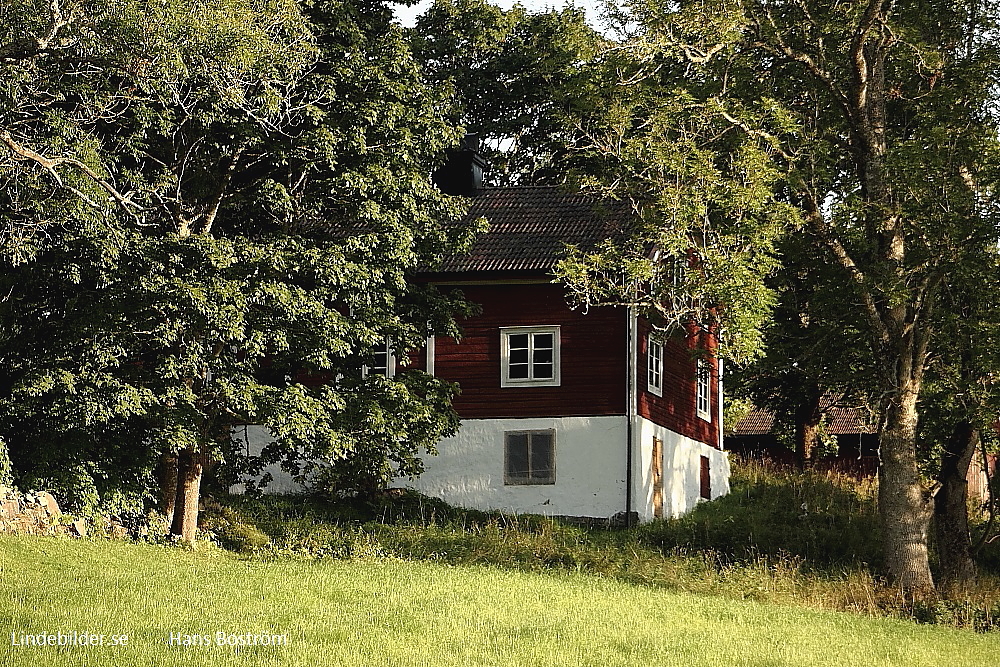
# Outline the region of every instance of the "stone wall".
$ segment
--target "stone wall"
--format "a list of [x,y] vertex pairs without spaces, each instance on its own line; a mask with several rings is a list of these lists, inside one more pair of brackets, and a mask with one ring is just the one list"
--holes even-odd
[[0,534],[60,535],[85,536],[87,532],[86,522],[81,519],[70,521],[60,521],[62,514],[54,497],[50,493],[30,491],[23,493],[9,487],[0,486]]

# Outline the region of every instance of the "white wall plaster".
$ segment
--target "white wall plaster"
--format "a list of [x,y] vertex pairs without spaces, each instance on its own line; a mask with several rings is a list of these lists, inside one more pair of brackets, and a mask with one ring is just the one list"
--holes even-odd
[[676,433],[642,417],[638,417],[633,436],[636,440],[635,497],[635,508],[639,513],[640,522],[653,519],[653,490],[652,457],[654,436],[663,440],[663,495],[664,517],[677,517],[693,509],[695,505],[703,500],[700,496],[700,456],[709,457],[712,499],[728,494],[730,469],[728,453]]
[[[625,509],[625,457],[626,423],[624,416],[595,416],[591,417],[481,419],[463,420],[459,434],[440,442],[437,447],[438,456],[425,456],[426,471],[416,480],[399,479],[396,486],[408,487],[458,506],[522,513],[600,517],[609,517]],[[504,485],[504,431],[510,431],[555,429],[556,484],[538,485]]]

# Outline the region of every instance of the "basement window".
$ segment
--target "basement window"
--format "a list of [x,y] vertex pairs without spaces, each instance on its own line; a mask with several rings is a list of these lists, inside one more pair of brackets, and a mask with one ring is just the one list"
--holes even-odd
[[547,326],[545,327],[509,327],[500,329],[501,341],[501,387],[532,386],[560,386],[559,326]]
[[533,430],[504,432],[505,463],[504,472],[504,485],[542,485],[555,483],[555,469],[554,430]]

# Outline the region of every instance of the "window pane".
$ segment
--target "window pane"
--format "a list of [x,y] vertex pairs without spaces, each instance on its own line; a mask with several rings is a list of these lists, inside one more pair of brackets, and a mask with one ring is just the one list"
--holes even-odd
[[508,368],[509,376],[512,379],[529,379],[529,365],[525,363],[523,364],[510,364]]
[[501,329],[501,344],[504,354],[501,366],[503,373],[501,379],[502,386],[506,386],[507,381],[512,383],[508,386],[530,386],[534,384],[545,386],[552,384],[558,377],[560,361],[557,354],[558,336],[553,326],[546,332],[543,327],[531,328],[526,327],[522,329]]
[[511,478],[527,479],[529,477],[528,434],[524,433],[512,433],[506,435],[506,454],[507,476]]
[[552,442],[552,437],[550,433],[533,433],[531,436],[531,477],[534,479],[550,479],[552,476],[553,459]]
[[536,351],[543,349],[553,349],[553,334],[549,333],[536,333],[534,336],[534,347]]
[[513,334],[508,336],[508,343],[511,354],[516,349],[522,349],[526,350],[529,346],[528,344],[529,334]]
[[388,365],[389,355],[386,347],[377,348],[374,352],[373,364],[369,372],[374,375],[381,375],[386,376],[388,373]]
[[535,363],[533,366],[533,379],[539,380],[542,379],[553,379],[553,365],[550,363]]
[[651,388],[657,390],[661,390],[662,356],[662,346],[661,342],[652,338],[648,338],[648,381]]
[[697,410],[701,417],[708,419],[711,408],[711,384],[710,366],[704,360],[699,360],[697,368],[696,400]]

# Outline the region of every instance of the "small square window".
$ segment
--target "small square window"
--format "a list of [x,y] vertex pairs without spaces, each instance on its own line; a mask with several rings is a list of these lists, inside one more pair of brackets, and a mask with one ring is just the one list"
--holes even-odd
[[697,364],[696,389],[696,409],[698,417],[711,422],[711,365],[706,361],[702,359],[698,359]]
[[559,327],[511,327],[501,329],[501,387],[524,386],[560,386],[559,344]]
[[505,485],[528,485],[555,484],[554,430],[538,430],[536,431],[513,431],[504,433],[505,460],[504,481]]
[[663,344],[662,340],[652,335],[647,337],[647,388],[649,392],[662,397],[663,365]]

